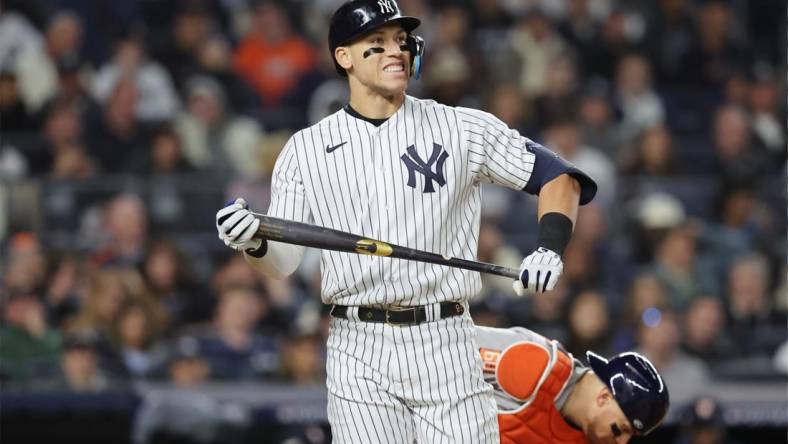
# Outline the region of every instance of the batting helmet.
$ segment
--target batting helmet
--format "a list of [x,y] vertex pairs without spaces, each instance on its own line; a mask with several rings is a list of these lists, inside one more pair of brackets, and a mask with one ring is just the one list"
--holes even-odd
[[608,360],[588,350],[586,355],[589,363],[595,373],[611,391],[618,404],[632,425],[636,435],[645,435],[649,433],[659,425],[667,412],[669,401],[668,390],[661,377],[651,362],[639,353],[629,352],[622,353]]
[[412,35],[411,32],[420,25],[421,21],[414,17],[402,15],[396,0],[352,0],[345,3],[336,10],[331,19],[329,31],[329,49],[337,71],[341,76],[347,76],[345,70],[339,65],[334,57],[335,49],[340,46],[344,45],[372,30],[387,23],[399,21],[408,34],[407,45],[411,55],[411,76],[418,78],[421,59],[424,49],[424,41],[420,37]]

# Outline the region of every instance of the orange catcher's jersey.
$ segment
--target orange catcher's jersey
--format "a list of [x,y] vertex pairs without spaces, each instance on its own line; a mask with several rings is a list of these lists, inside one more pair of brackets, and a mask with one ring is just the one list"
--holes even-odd
[[560,414],[560,410],[577,382],[589,369],[562,348],[560,344],[525,328],[497,329],[477,326],[477,339],[483,364],[484,379],[494,387],[498,414],[501,444],[562,444],[566,443],[587,444],[588,441],[582,431],[568,424]]

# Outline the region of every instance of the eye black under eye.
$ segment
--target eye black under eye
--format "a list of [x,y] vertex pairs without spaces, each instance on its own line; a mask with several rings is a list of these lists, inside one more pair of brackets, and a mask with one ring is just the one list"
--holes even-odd
[[613,423],[612,425],[611,423],[611,430],[614,436],[618,437],[622,435],[622,433],[620,429],[617,424]]

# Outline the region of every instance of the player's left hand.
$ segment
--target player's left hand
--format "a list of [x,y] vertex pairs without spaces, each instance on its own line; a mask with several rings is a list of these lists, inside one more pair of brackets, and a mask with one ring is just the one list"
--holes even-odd
[[520,279],[513,282],[513,289],[518,296],[524,296],[526,292],[537,293],[542,293],[553,289],[563,271],[563,263],[561,258],[556,252],[540,246],[539,248],[523,259],[520,269]]

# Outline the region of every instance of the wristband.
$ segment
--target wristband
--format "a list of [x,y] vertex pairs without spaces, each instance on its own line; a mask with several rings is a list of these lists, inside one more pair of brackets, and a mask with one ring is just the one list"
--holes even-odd
[[542,216],[539,222],[539,231],[537,245],[552,250],[562,257],[564,251],[570,240],[572,234],[573,224],[571,220],[564,214],[556,212],[551,212]]

